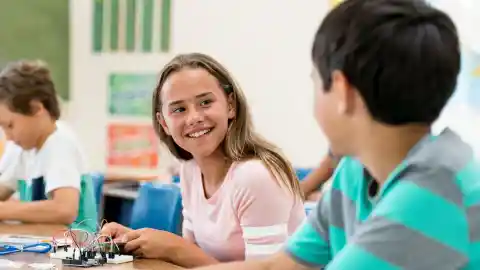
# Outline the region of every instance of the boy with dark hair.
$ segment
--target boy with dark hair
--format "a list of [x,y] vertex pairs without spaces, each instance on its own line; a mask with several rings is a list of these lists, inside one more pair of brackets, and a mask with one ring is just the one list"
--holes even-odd
[[[60,110],[55,89],[48,68],[40,61],[21,61],[10,64],[0,72],[0,124],[10,141],[7,145],[3,159],[9,159],[3,161],[0,170],[0,200],[4,201],[0,203],[0,220],[16,220],[35,223],[44,223],[73,224],[73,227],[91,231],[96,229],[97,217],[95,200],[91,182],[88,176],[82,149],[72,132],[63,124],[59,124]],[[6,201],[16,190],[21,201]]]
[[316,98],[315,111],[316,119],[329,140],[333,152],[344,157],[336,170],[331,188],[320,200],[315,211],[289,241],[285,252],[264,261],[220,265],[206,269],[308,269],[312,268],[343,269],[480,269],[480,168],[474,160],[472,149],[448,128],[438,135],[431,134],[431,125],[437,118],[454,91],[460,64],[459,38],[453,22],[446,14],[419,0],[347,0],[330,12],[324,20],[316,35],[312,52]]

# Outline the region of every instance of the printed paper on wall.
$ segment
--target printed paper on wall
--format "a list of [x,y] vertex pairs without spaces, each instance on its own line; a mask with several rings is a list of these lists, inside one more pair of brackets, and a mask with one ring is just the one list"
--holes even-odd
[[120,74],[111,74],[109,78],[109,102],[108,106],[110,115],[127,116],[138,116],[151,117],[151,104],[152,96],[156,83],[157,78],[155,74]]
[[153,169],[157,168],[158,162],[158,152],[159,146],[158,139],[151,125],[121,124],[111,124],[108,128],[108,153],[107,162],[108,166],[134,168]]

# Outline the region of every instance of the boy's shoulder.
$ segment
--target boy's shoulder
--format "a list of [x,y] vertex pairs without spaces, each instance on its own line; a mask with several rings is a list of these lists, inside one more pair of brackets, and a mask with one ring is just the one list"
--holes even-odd
[[450,198],[457,197],[457,204],[464,199],[460,198],[473,192],[479,194],[480,184],[479,178],[480,172],[480,164],[476,158],[472,147],[462,140],[460,136],[450,129],[446,129],[436,136],[432,136],[430,140],[426,142],[407,158],[406,162],[406,168],[402,178],[417,182],[427,188]]
[[64,162],[73,162],[83,171],[87,171],[89,167],[84,149],[80,141],[72,130],[64,123],[57,121],[57,129],[51,134],[42,147],[32,158],[41,163],[46,163],[51,162],[61,164]]
[[406,163],[411,164],[418,164],[434,168],[439,168],[453,172],[458,172],[464,169],[470,163],[475,160],[473,148],[465,142],[462,139],[457,133],[447,128],[437,135],[432,135],[412,150],[406,160]]
[[65,123],[61,121],[57,121],[57,129],[49,137],[42,148],[41,153],[43,150],[47,150],[44,152],[56,151],[60,150],[62,152],[72,151],[76,152],[78,151],[82,152],[83,149],[79,140],[76,135],[70,127]]
[[355,158],[350,156],[343,156],[339,162],[332,177],[332,181],[331,186],[332,189],[341,190],[344,195],[348,197],[352,200],[355,200],[355,197],[359,195],[358,189],[360,188],[364,181],[364,171],[365,169],[361,162]]
[[[480,181],[477,179],[480,174],[480,163],[475,158],[472,147],[466,143],[453,130],[447,129],[437,135],[427,137],[418,144],[398,168],[396,174],[391,183],[385,184],[395,186],[398,181],[412,183],[432,192],[459,202],[465,199],[465,196],[474,196],[468,194],[480,194]],[[364,183],[365,168],[355,157],[346,156],[341,159],[334,173],[332,187],[341,190],[346,194],[351,194],[349,197],[359,195],[358,190]]]

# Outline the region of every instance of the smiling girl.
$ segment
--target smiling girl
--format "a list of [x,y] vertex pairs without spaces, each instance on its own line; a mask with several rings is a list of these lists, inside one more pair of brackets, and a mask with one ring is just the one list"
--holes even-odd
[[263,139],[254,131],[245,97],[239,86],[223,66],[207,55],[195,53],[176,56],[162,71],[153,99],[154,126],[161,141],[167,145],[171,153],[183,162],[180,172],[184,211],[183,238],[164,232],[148,229],[134,231],[117,224],[107,224],[102,231],[127,241],[125,248],[145,257],[163,259],[184,267],[191,267],[212,264],[222,261],[242,260],[272,254],[282,248],[284,242],[303,220],[305,215],[298,181],[290,164],[273,145]]

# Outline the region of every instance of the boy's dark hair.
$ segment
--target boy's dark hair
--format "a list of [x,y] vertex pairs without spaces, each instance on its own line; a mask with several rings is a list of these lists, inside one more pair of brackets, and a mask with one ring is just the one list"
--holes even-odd
[[312,59],[323,81],[326,92],[331,86],[331,74],[335,69],[343,72],[351,85],[355,87],[363,98],[370,113],[375,120],[389,125],[400,125],[409,123],[430,124],[436,120],[454,91],[460,67],[460,47],[456,28],[450,17],[421,0],[345,0],[326,16],[316,34],[312,50]]
[[53,82],[48,68],[44,62],[38,61],[21,61],[10,63],[0,72],[0,101],[6,102],[11,111],[27,115],[33,114],[31,105],[31,101],[35,100],[41,102],[53,119],[58,120],[60,116],[60,108]]

